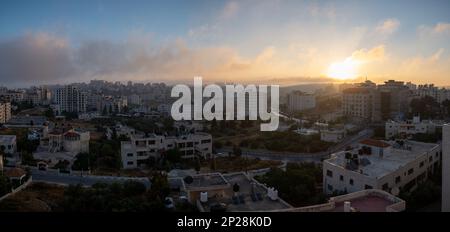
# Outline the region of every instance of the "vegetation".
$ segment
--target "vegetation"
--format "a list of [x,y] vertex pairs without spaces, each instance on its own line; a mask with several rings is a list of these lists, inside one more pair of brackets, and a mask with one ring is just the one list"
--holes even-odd
[[278,168],[272,168],[271,171],[264,175],[256,178],[259,182],[264,183],[269,187],[273,187],[279,191],[281,198],[296,207],[300,207],[305,206],[324,203],[326,199],[321,190],[322,176],[322,168],[312,163],[307,163],[299,164],[289,163],[285,171]]
[[425,97],[418,99],[413,99],[410,104],[411,114],[410,116],[420,115],[422,119],[432,119],[436,118],[440,116],[440,104],[434,98],[429,96],[425,96]]
[[305,152],[312,153],[324,151],[330,147],[335,143],[325,142],[320,140],[320,135],[316,135],[306,136],[300,135],[292,131],[279,132],[278,130],[273,132],[261,132],[258,137],[254,138],[245,139],[239,144],[243,147],[258,148],[266,149],[274,151],[278,151],[297,152],[301,153]]

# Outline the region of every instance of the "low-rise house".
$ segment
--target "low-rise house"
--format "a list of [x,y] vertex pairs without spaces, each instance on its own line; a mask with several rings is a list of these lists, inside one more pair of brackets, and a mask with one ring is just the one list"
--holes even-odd
[[13,154],[15,153],[17,148],[16,144],[17,142],[16,135],[0,135],[0,149],[3,153],[8,154]]
[[327,129],[325,130],[321,130],[320,132],[321,136],[321,140],[327,142],[339,143],[340,142],[346,137],[346,130],[342,129],[343,130],[331,130]]

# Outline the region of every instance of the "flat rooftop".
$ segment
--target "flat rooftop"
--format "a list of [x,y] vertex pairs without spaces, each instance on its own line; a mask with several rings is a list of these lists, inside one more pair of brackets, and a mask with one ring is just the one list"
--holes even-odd
[[13,143],[16,139],[16,135],[0,135],[0,144],[9,144]]
[[42,125],[47,122],[47,118],[43,116],[13,116],[7,123],[7,124],[16,125],[30,125],[31,122],[33,122],[33,125]]
[[[402,148],[393,142],[385,142],[391,145],[390,152],[386,152],[381,158],[378,154],[364,155],[360,155],[359,158],[365,161],[361,162],[359,166],[354,171],[370,177],[379,178],[388,174],[413,161],[439,145],[437,144],[425,143],[413,141],[405,141],[404,147],[410,147],[411,149]],[[353,154],[358,154],[358,149],[350,151],[343,151],[331,155],[331,158],[325,161],[329,163],[341,167],[345,169],[347,161],[344,153],[349,152]],[[365,166],[361,164],[365,162]]]
[[[233,173],[231,174],[224,174],[223,176],[230,185],[229,187],[224,190],[224,197],[219,197],[215,196],[209,198],[207,203],[203,203],[202,205],[205,211],[210,211],[210,206],[218,203],[226,205],[227,211],[235,212],[239,211],[243,212],[260,211],[268,211],[273,210],[288,209],[292,207],[280,199],[274,201],[269,199],[267,196],[267,190],[264,186],[257,184],[254,180],[250,179],[243,173]],[[233,187],[234,184],[239,184],[240,189],[237,195],[242,197],[243,201],[239,200],[239,203],[233,202],[233,198],[234,194]],[[261,195],[261,199],[252,199],[253,193],[257,193]]]
[[223,187],[228,187],[228,183],[226,179],[224,178],[222,174],[218,173],[211,173],[209,174],[202,174],[194,176],[192,176],[193,180],[193,182],[188,184],[184,181],[185,186],[188,191],[193,190],[206,188]]

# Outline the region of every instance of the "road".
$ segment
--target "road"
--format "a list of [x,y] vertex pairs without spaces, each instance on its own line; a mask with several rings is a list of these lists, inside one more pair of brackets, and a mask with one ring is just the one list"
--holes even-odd
[[104,183],[111,184],[115,182],[123,183],[128,180],[131,180],[143,183],[148,189],[151,186],[150,181],[146,178],[117,177],[111,176],[79,176],[64,174],[59,174],[51,172],[36,170],[32,170],[33,181],[38,182],[42,182],[58,184],[65,185],[75,185],[80,184],[84,186],[91,186],[97,183]]
[[[304,153],[282,152],[277,152],[266,150],[256,150],[241,148],[242,152],[242,156],[252,158],[258,158],[264,160],[274,160],[288,162],[308,162],[321,163],[322,159],[326,158],[331,154],[344,149],[348,146],[358,142],[359,141],[371,137],[373,134],[373,130],[367,129],[355,135],[351,136],[347,138],[342,142],[331,148],[326,151],[317,153]],[[228,147],[227,148],[217,149],[217,153],[222,153],[222,156],[227,156],[228,152],[232,152],[233,148]]]

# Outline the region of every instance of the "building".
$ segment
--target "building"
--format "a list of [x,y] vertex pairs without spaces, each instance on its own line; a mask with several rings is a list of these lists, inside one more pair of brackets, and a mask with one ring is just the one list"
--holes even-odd
[[16,135],[0,135],[0,147],[1,151],[5,154],[14,154],[16,151],[17,147],[16,143],[17,143]]
[[0,99],[0,124],[4,124],[8,122],[11,118],[11,103],[8,101],[1,101]]
[[437,102],[440,103],[444,102],[446,100],[450,100],[450,89],[440,88],[437,87],[432,84],[427,84],[423,85],[419,85],[416,91],[415,92],[417,96],[422,97],[428,96],[433,98],[436,99]]
[[9,91],[1,93],[0,96],[12,102],[22,102],[24,99],[24,92],[22,91],[17,91],[9,90]]
[[438,124],[431,121],[425,120],[421,121],[419,116],[415,116],[412,120],[401,121],[397,121],[389,120],[385,123],[385,138],[389,140],[389,139],[398,137],[403,138],[409,138],[413,135],[418,134],[432,134],[436,132],[436,128],[442,126]]
[[88,131],[84,131],[77,129],[73,129],[66,131],[60,129],[56,129],[49,133],[48,134],[48,152],[52,153],[59,152],[69,152],[74,154],[83,153],[89,153],[89,148],[90,134]]
[[443,126],[443,144],[442,163],[443,161],[442,170],[442,211],[445,212],[450,212],[450,124],[447,124]]
[[394,118],[403,118],[406,113],[408,112],[410,103],[413,97],[413,91],[401,81],[390,80],[385,82],[385,84],[378,86],[378,90],[379,98],[374,99],[374,114],[375,112],[374,118],[379,119],[385,120]]
[[346,137],[346,131],[345,129],[337,130],[331,130],[327,129],[325,130],[321,130],[320,132],[321,136],[321,140],[327,142],[339,143],[340,142]]
[[301,111],[314,108],[316,107],[316,100],[315,96],[311,94],[307,94],[299,91],[294,91],[288,94],[287,102],[288,110],[290,112],[294,112]]
[[359,87],[354,88],[348,88],[343,91],[343,103],[342,105],[343,115],[348,117],[357,119],[359,120],[368,121],[372,120],[373,106],[373,94],[374,90],[367,88]]
[[297,208],[291,208],[283,210],[275,210],[269,212],[401,212],[405,210],[406,206],[406,202],[403,200],[393,195],[381,190],[375,189],[370,189],[342,195],[330,198],[327,203],[316,205],[308,206]]
[[153,134],[143,137],[133,136],[130,141],[121,141],[121,154],[123,166],[124,169],[138,168],[147,164],[149,158],[152,157],[156,158],[161,156],[162,151],[173,149],[177,148],[182,154],[182,158],[192,158],[196,156],[209,157],[212,153],[212,138],[210,134],[204,133],[194,133],[185,135],[177,137],[167,137]]
[[59,105],[61,113],[62,112],[69,112],[82,113],[86,112],[87,108],[87,94],[83,92],[76,87],[72,85],[68,85],[63,87],[56,90],[55,99],[57,105]]
[[405,140],[388,142],[370,139],[367,139],[360,142],[357,148],[332,154],[330,159],[323,161],[323,185],[325,194],[342,193],[350,193],[367,189],[380,189],[398,196],[400,190],[408,191],[416,187],[418,183],[422,182],[439,168],[441,149],[440,144],[432,144]]

